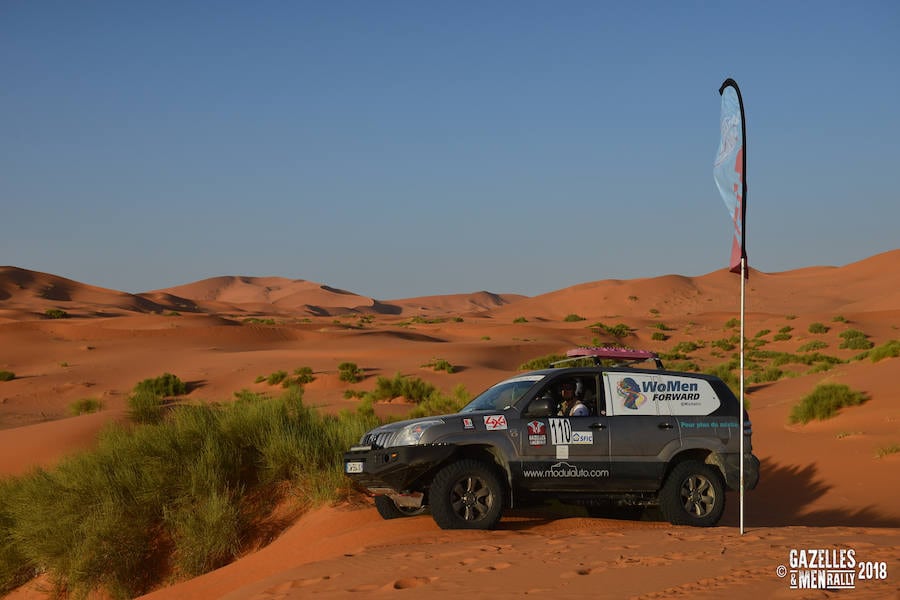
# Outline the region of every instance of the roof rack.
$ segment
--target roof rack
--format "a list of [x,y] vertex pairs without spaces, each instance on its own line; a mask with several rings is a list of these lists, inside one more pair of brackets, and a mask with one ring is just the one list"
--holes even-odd
[[634,363],[652,360],[655,364],[656,368],[660,369],[664,368],[661,360],[657,354],[653,352],[644,350],[637,350],[609,347],[580,347],[567,351],[566,355],[568,358],[560,361],[554,362],[554,366],[564,363],[573,362],[585,358],[593,358],[596,365],[600,366],[603,359],[615,361],[612,366],[626,366]]

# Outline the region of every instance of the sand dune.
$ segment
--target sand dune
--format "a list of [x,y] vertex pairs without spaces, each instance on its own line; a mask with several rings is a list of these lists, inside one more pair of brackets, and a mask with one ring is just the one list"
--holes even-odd
[[[699,531],[658,522],[589,518],[582,512],[513,512],[492,532],[441,532],[428,516],[383,522],[369,504],[345,504],[317,509],[302,516],[270,545],[212,573],[155,591],[150,598],[278,598],[388,596],[401,593],[441,597],[489,594],[502,597],[529,595],[625,597],[827,597],[834,593],[793,591],[775,572],[793,548],[855,548],[860,559],[889,562],[889,580],[858,582],[852,598],[900,597],[900,452],[879,457],[879,451],[900,443],[900,410],[893,383],[900,359],[854,360],[860,350],[840,348],[842,331],[858,328],[876,345],[900,336],[900,249],[841,267],[813,267],[780,273],[753,272],[748,282],[747,338],[766,342],[762,349],[791,354],[813,341],[826,346],[818,351],[848,361],[818,373],[799,363],[780,366],[790,376],[748,387],[756,453],[763,462],[761,485],[747,496],[747,536],[738,536],[737,497],[730,497],[722,527]],[[420,377],[447,391],[460,383],[473,393],[510,374],[527,360],[580,345],[616,341],[666,352],[681,342],[702,343],[688,358],[706,368],[731,359],[725,343],[736,331],[738,277],[723,270],[697,277],[674,275],[644,279],[584,283],[531,298],[483,292],[380,301],[313,282],[270,277],[221,277],[135,296],[46,274],[4,266],[0,271],[0,367],[17,375],[0,385],[0,474],[16,475],[90,446],[104,423],[123,418],[128,392],[138,380],[172,371],[191,385],[187,400],[228,400],[237,389],[278,392],[256,377],[309,365],[317,377],[306,389],[305,400],[327,412],[356,406],[342,395],[347,388],[371,389],[377,375],[405,374]],[[842,410],[835,418],[800,426],[787,423],[791,407],[821,382],[844,383],[868,396],[863,405]],[[69,417],[69,404],[84,396],[101,399],[104,409],[95,415]],[[338,380],[337,364],[354,360],[367,378],[353,387]],[[46,598],[40,578],[10,595],[14,598]],[[628,324],[629,336],[619,341],[592,324]],[[458,368],[452,375],[423,366],[434,358],[444,358]],[[68,312],[70,319],[47,319],[43,313],[52,307]],[[397,414],[407,407],[385,404],[381,414]],[[810,332],[812,323],[824,324],[825,333]],[[585,321],[564,321],[568,314],[579,314]]]

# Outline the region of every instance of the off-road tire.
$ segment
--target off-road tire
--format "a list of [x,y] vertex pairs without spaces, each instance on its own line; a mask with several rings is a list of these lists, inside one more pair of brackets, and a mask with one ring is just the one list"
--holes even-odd
[[467,459],[452,463],[438,472],[433,481],[429,493],[429,503],[434,520],[443,529],[492,529],[500,519],[504,501],[504,487],[494,469],[482,462]]
[[701,527],[716,526],[725,508],[725,489],[720,472],[713,466],[692,460],[677,464],[669,474],[659,494],[660,508],[666,520],[676,525],[687,525]]
[[374,497],[375,506],[380,516],[386,520],[408,517],[422,514],[427,511],[427,507],[423,506],[416,508],[410,508],[398,506],[389,496],[379,495]]

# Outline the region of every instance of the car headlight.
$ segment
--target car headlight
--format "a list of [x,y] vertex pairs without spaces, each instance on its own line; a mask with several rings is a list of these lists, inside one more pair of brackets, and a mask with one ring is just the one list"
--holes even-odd
[[433,426],[445,424],[442,419],[436,419],[413,423],[404,427],[397,432],[390,441],[386,443],[385,447],[413,445],[418,444],[426,430]]

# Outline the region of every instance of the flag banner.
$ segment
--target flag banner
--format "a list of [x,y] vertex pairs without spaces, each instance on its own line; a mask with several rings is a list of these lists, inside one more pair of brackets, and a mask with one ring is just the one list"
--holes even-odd
[[[747,193],[746,174],[746,157],[745,150],[746,140],[743,105],[739,89],[736,82],[729,78],[720,86],[721,104],[721,138],[714,165],[714,179],[734,225],[734,235],[729,266],[732,272],[741,273],[741,260],[747,258],[745,239],[745,225]],[[744,275],[749,273],[748,268]]]

